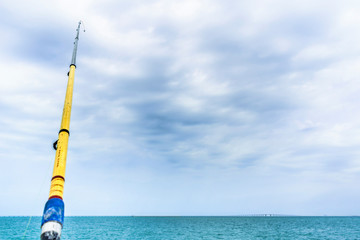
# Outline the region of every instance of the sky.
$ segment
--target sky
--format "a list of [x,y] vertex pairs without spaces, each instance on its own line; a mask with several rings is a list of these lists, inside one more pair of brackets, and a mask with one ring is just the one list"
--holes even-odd
[[0,200],[0,216],[40,216],[48,196],[55,152],[52,148],[59,129],[76,27],[79,20],[83,20],[86,31],[80,33],[71,122],[64,199],[66,216],[133,215],[237,215],[250,214],[323,215],[360,215],[360,83],[360,5],[359,1],[311,0],[264,0],[242,1],[218,0],[136,0],[132,1],[114,0],[10,1],[0,0]]

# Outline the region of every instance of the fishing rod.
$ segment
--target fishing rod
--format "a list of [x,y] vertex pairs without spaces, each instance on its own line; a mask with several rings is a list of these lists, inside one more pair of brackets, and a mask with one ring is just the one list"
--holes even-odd
[[64,222],[64,207],[63,194],[65,178],[66,159],[68,147],[68,141],[70,134],[70,119],[72,103],[73,90],[75,69],[76,69],[76,58],[79,36],[81,21],[78,22],[77,33],[75,38],[72,58],[68,75],[68,81],[64,105],[60,130],[58,136],[58,140],[52,145],[56,151],[53,173],[51,181],[50,192],[48,200],[45,205],[41,225],[41,240],[60,240],[62,227]]

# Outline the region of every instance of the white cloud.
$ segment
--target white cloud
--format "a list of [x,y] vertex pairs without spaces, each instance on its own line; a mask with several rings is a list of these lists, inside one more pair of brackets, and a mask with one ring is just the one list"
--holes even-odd
[[[68,65],[71,57],[71,45],[78,19],[84,20],[87,31],[80,36],[70,140],[68,176],[79,185],[67,184],[67,198],[76,202],[84,195],[95,191],[102,192],[95,199],[99,206],[119,206],[118,202],[111,200],[126,195],[120,200],[125,207],[110,213],[110,208],[95,209],[95,213],[71,208],[70,214],[238,214],[250,210],[256,212],[267,211],[293,214],[319,214],[318,203],[347,184],[344,196],[355,190],[359,172],[358,155],[360,123],[358,104],[358,92],[359,60],[356,54],[360,35],[354,31],[359,21],[355,11],[360,7],[355,1],[345,4],[335,1],[262,1],[242,2],[209,0],[195,1],[135,1],[127,3],[109,0],[100,3],[92,1],[31,2],[14,1],[1,3],[0,47],[3,53],[0,62],[0,108],[3,116],[0,121],[6,127],[0,130],[0,146],[2,159],[12,159],[32,171],[17,171],[14,163],[2,162],[1,169],[8,168],[13,174],[0,175],[0,182],[10,177],[11,183],[4,191],[19,187],[23,183],[15,178],[18,173],[33,179],[33,184],[39,184],[41,171],[30,165],[39,167],[48,157],[52,162],[51,141],[55,140],[59,125]],[[323,209],[328,214],[349,214],[349,208],[339,209],[335,200]],[[6,214],[20,214],[8,195]],[[49,45],[55,44],[51,52],[43,49]],[[78,173],[88,176],[85,180],[78,178]],[[160,194],[176,196],[159,199]],[[203,206],[204,199],[212,200]],[[185,206],[181,204],[187,195]],[[218,202],[227,203],[219,207]]]

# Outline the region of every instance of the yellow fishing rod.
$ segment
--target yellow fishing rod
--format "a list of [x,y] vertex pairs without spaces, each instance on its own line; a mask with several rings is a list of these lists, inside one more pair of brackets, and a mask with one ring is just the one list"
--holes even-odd
[[72,103],[75,70],[76,68],[76,58],[79,36],[81,21],[80,21],[77,28],[77,32],[74,43],[72,58],[68,75],[68,81],[64,105],[60,130],[58,136],[58,140],[54,143],[54,147],[56,150],[53,172],[51,182],[49,198],[45,205],[41,225],[41,240],[59,240],[61,236],[61,232],[64,220],[64,205],[63,196],[65,177],[66,162],[68,146],[68,141],[70,134],[70,119]]

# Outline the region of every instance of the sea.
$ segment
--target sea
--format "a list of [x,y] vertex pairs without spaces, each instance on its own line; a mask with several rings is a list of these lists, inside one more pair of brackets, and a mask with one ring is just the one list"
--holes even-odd
[[[186,240],[197,239],[209,240],[218,239],[242,240],[271,239],[286,239],[293,240],[302,239],[327,240],[334,239],[351,240],[360,239],[360,217],[291,217],[279,216],[261,217],[257,216],[246,217],[242,216],[226,217],[116,217],[73,217],[65,217],[65,221],[61,239],[131,239],[178,240],[182,239]],[[40,229],[41,217],[0,217],[0,240],[13,239],[40,239]]]

